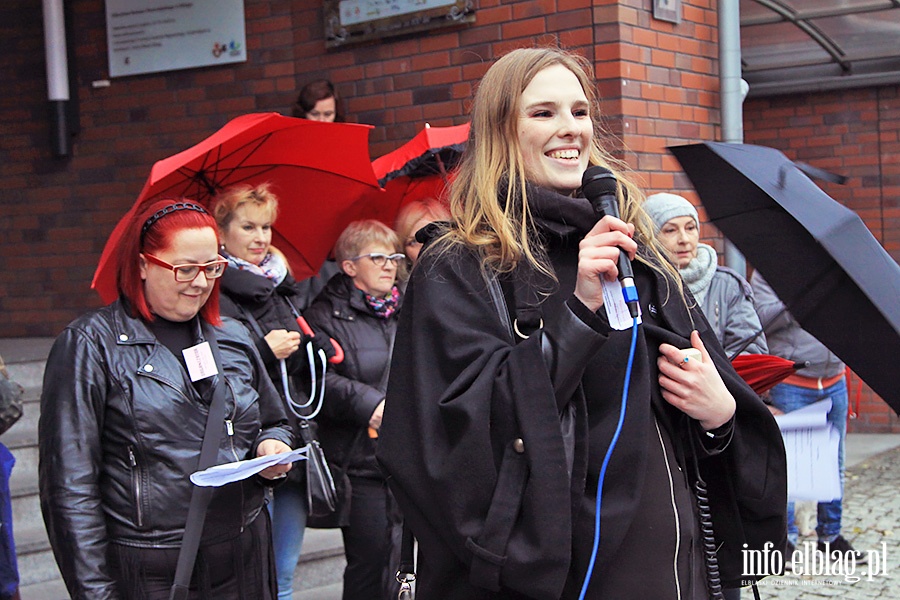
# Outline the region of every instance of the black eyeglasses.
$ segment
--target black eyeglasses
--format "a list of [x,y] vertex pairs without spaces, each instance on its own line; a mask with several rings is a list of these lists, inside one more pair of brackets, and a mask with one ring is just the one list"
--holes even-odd
[[368,254],[360,255],[347,260],[355,261],[364,258],[369,258],[376,266],[381,267],[385,266],[385,265],[389,259],[395,266],[399,266],[406,259],[406,255],[402,253],[397,253],[389,255],[381,253],[370,253]]
[[150,254],[144,252],[143,256],[150,262],[173,271],[176,282],[184,283],[189,282],[193,282],[202,270],[207,279],[215,279],[222,276],[227,265],[228,261],[220,256],[217,260],[201,264],[189,264],[173,265]]

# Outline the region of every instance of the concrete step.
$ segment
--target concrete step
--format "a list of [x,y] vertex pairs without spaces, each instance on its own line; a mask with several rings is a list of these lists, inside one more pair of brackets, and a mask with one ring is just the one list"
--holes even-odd
[[[40,502],[35,482],[35,486],[33,490],[17,490],[13,491],[12,500],[12,506],[13,526],[17,542],[19,539],[19,532],[31,531],[44,529],[40,506]],[[17,543],[17,550],[18,552],[25,551]]]
[[303,591],[295,591],[291,600],[342,600],[342,583],[337,583]]
[[28,585],[59,578],[59,573],[51,549],[40,511],[39,499],[36,488],[32,493],[22,493],[13,496],[13,532],[16,543],[16,551],[21,585]]
[[0,354],[4,359],[9,377],[21,385],[28,390],[39,390],[42,385],[45,368],[45,359],[31,360],[15,362],[10,362],[6,355]]
[[[342,577],[345,564],[340,530],[320,530],[308,529],[305,534],[302,554],[295,574],[293,600],[340,600],[342,591]],[[30,582],[22,581],[20,588],[21,600],[70,600],[57,568],[53,562],[53,576],[47,580]],[[20,559],[20,572],[23,567]],[[36,565],[28,564],[30,569]]]
[[314,590],[335,585],[341,586],[343,571],[346,565],[343,548],[342,536],[339,529],[306,529],[301,556],[295,571],[293,588],[296,596],[297,592]]
[[[26,553],[17,552],[17,558],[20,580],[20,588],[36,586],[53,581],[61,581],[61,576],[48,543],[45,549]],[[39,596],[33,596],[33,600],[50,600]]]
[[37,493],[38,489],[38,459],[39,453],[36,443],[32,445],[21,446],[17,448],[10,448],[15,460],[15,464],[11,472],[9,484],[12,495],[15,497],[24,493]]
[[15,454],[15,450],[22,447],[36,445],[38,441],[38,424],[40,413],[40,399],[38,390],[34,389],[26,392],[23,398],[23,413],[19,420],[8,430],[0,436],[0,441]]
[[21,600],[70,600],[67,590],[61,578],[58,577],[55,579],[31,585],[20,585],[19,591]]

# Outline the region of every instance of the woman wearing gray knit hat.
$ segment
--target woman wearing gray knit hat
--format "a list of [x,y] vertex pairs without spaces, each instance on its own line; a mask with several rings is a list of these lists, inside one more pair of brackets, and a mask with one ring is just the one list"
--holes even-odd
[[[716,249],[699,241],[699,218],[696,208],[687,200],[679,195],[668,193],[659,193],[648,197],[643,207],[658,229],[658,238],[666,248],[690,290],[729,356],[737,353],[748,339],[760,332],[762,328],[753,304],[752,291],[747,281],[732,269],[718,265]],[[760,333],[743,351],[747,353],[768,353],[764,334]]]

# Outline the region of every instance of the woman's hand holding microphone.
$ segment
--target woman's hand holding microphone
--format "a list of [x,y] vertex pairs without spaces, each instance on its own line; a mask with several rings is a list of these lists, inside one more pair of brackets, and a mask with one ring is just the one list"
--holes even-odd
[[603,305],[602,279],[613,283],[618,275],[617,263],[621,249],[625,251],[630,259],[634,259],[637,249],[637,243],[633,240],[634,225],[611,216],[606,216],[597,222],[580,243],[578,259],[578,270],[574,295],[588,308],[595,312]]

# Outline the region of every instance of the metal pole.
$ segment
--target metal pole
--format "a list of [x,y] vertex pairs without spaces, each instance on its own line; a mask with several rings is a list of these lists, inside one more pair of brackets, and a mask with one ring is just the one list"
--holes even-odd
[[[742,105],[747,85],[741,78],[740,17],[738,0],[719,0],[718,6],[721,117],[722,141],[730,143],[743,143],[743,120]],[[746,277],[746,260],[734,245],[725,239],[725,265]]]
[[65,20],[63,0],[43,0],[43,13],[48,93],[50,108],[52,136],[51,142],[54,155],[64,157],[69,155],[71,148],[71,139],[67,116],[67,104],[69,100],[69,84],[67,60]]

